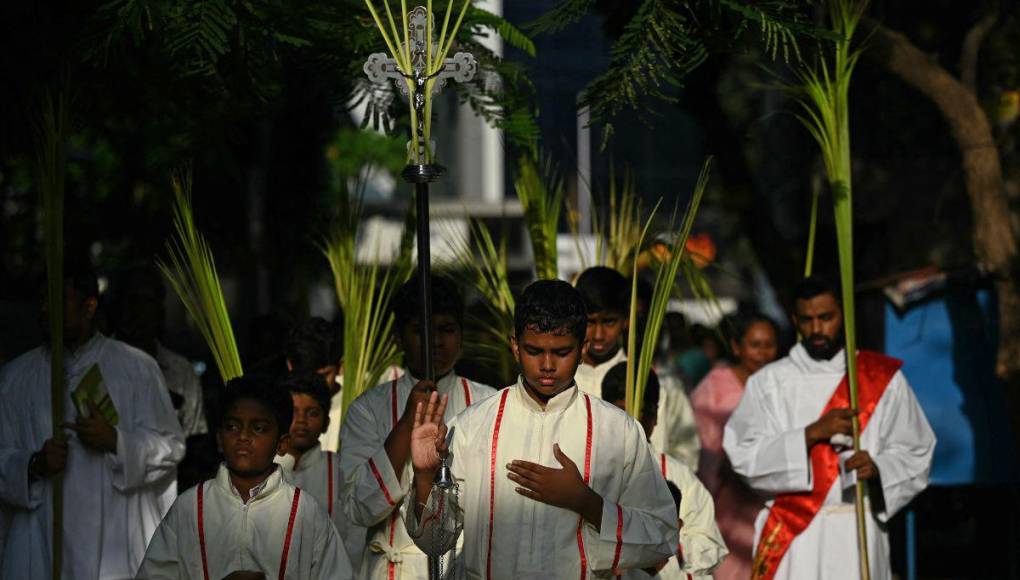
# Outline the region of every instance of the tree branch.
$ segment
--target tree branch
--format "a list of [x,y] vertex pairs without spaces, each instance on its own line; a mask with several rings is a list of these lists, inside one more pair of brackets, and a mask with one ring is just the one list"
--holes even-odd
[[991,10],[969,29],[966,34],[962,45],[960,67],[961,80],[965,87],[976,95],[977,67],[978,55],[984,40],[996,24],[998,17],[998,9],[993,6]]

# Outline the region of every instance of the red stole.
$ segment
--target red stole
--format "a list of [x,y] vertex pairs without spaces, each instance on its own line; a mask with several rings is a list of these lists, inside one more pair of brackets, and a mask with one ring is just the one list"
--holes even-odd
[[[756,551],[752,568],[752,580],[767,580],[773,578],[784,556],[796,536],[805,530],[820,509],[832,486],[839,476],[838,457],[831,445],[820,443],[811,448],[810,457],[813,480],[812,492],[783,494],[776,498],[762,531]],[[860,428],[862,433],[889,383],[903,362],[878,353],[867,351],[859,351],[857,358],[859,390],[858,401]],[[845,374],[821,415],[833,409],[850,407],[848,378]]]

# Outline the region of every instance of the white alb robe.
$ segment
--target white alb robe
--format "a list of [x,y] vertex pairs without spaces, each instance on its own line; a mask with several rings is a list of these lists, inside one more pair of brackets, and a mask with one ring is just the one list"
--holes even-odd
[[[92,364],[98,364],[106,387],[119,415],[116,453],[102,453],[85,448],[73,433],[69,436],[67,465],[63,475],[63,580],[132,578],[142,558],[147,542],[176,496],[176,466],[185,453],[183,436],[158,365],[152,357],[124,343],[97,334],[74,353],[64,355],[68,389],[64,401],[64,420],[73,421],[78,417],[70,395]],[[51,570],[52,487],[50,479],[29,482],[27,471],[30,458],[51,437],[50,368],[48,349],[37,348],[10,362],[0,374],[0,506],[8,523],[8,534],[4,540],[1,578],[50,578]]]
[[162,371],[168,389],[182,398],[182,403],[176,411],[185,437],[207,434],[208,428],[205,413],[202,387],[200,378],[191,363],[183,356],[167,348],[161,343],[157,341],[156,359]]
[[[341,540],[326,512],[310,493],[302,492],[294,512],[296,488],[283,479],[279,467],[252,491],[252,496],[246,503],[231,482],[228,469],[222,463],[215,478],[201,483],[181,494],[153,536],[136,579],[152,580],[218,580],[235,571],[263,572],[268,579],[307,580],[344,580],[354,578]],[[198,530],[198,486],[203,488],[202,526],[208,577],[203,572],[202,543]],[[291,531],[289,546],[285,546],[289,527]],[[286,548],[285,570],[281,571]]]
[[[650,437],[651,444],[657,450],[678,458],[696,471],[700,452],[700,445],[692,406],[681,384],[672,374],[657,375],[660,383],[660,394],[656,425]],[[621,347],[615,355],[605,362],[594,366],[582,363],[575,374],[575,381],[582,392],[601,398],[602,382],[609,370],[618,364],[627,360],[626,355]]]
[[[427,559],[407,534],[402,516],[406,510],[404,499],[410,489],[412,470],[409,459],[398,480],[385,449],[385,441],[404,411],[408,396],[417,380],[408,371],[398,378],[377,385],[357,398],[349,408],[341,434],[341,467],[346,479],[342,492],[345,510],[351,524],[368,527],[368,544],[365,549],[359,576],[363,580],[377,579],[390,580],[428,578]],[[437,391],[449,396],[445,416],[448,421],[471,404],[477,404],[497,393],[491,387],[462,378],[451,372],[437,382]]]
[[[746,478],[753,488],[773,495],[812,491],[812,476],[804,429],[819,418],[845,373],[845,354],[843,350],[830,360],[813,360],[799,343],[791,351],[789,356],[766,366],[749,378],[744,396],[725,427],[723,445],[735,471]],[[861,436],[861,448],[869,452],[879,471],[884,509],[877,509],[874,495],[869,502],[871,516],[867,518],[868,546],[872,580],[891,579],[888,540],[884,523],[926,487],[936,437],[902,372],[896,372],[886,388]],[[821,508],[806,529],[794,539],[778,567],[776,579],[809,579],[856,580],[859,576],[856,528],[852,488],[844,494],[838,475]],[[756,544],[774,499],[768,501],[756,520]]]
[[307,451],[296,461],[292,455],[278,456],[274,459],[280,467],[283,478],[289,483],[311,494],[328,513],[342,540],[353,570],[358,569],[365,544],[366,528],[350,525],[343,509],[340,490],[343,483],[343,478],[338,455],[332,452],[324,451],[317,445]]
[[[666,566],[654,577],[663,580],[711,580],[711,573],[722,561],[728,552],[716,522],[713,498],[691,469],[683,462],[664,453],[654,453],[653,457],[665,479],[676,486],[682,492],[679,516],[683,523],[680,532],[680,539],[677,556],[670,559]],[[648,577],[642,570],[632,570],[624,577],[631,580]]]
[[[331,397],[331,404],[328,415],[329,417],[329,424],[326,431],[321,434],[319,440],[322,450],[339,453],[339,444],[343,415],[342,411],[343,375],[342,371],[336,376],[335,381],[339,388],[335,394]],[[386,371],[383,376],[391,380],[397,379],[403,375],[404,371],[401,367],[395,366],[391,366]]]
[[[555,578],[559,579],[612,577],[612,570],[649,566],[674,555],[678,543],[676,507],[656,464],[641,426],[617,407],[571,387],[549,400],[544,408],[531,398],[521,382],[458,415],[449,425],[453,432],[450,457],[452,472],[460,487],[459,505],[446,510],[447,514],[463,510],[463,560],[466,578]],[[532,500],[515,492],[517,484],[508,478],[507,464],[518,459],[560,468],[552,449],[557,443],[604,501],[600,530],[573,512]],[[407,511],[407,524],[419,546],[428,550],[435,534],[436,518],[426,519],[424,525],[419,524],[412,509]],[[449,541],[438,546],[444,551],[453,546]]]

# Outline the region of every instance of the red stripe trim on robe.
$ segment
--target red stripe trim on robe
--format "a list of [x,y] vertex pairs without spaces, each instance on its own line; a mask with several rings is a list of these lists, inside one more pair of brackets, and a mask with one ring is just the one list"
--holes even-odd
[[492,555],[494,520],[495,496],[495,477],[498,443],[498,439],[505,406],[510,389],[506,388],[502,393],[495,422],[492,438],[490,456],[490,504],[488,530],[488,541],[486,561],[486,578],[491,580],[492,574]]
[[[593,428],[593,420],[590,400],[589,395],[584,394],[587,416],[587,426],[584,469],[583,477],[585,484],[589,484],[590,480],[590,472]],[[583,538],[583,532],[584,518],[580,517],[577,529],[577,541],[580,559],[581,572],[580,577],[583,580],[587,577],[587,561]]]
[[391,496],[379,470],[375,464],[374,459],[370,458],[369,463],[370,468],[385,497],[386,500],[390,506],[394,506],[395,503]]
[[[820,443],[811,448],[810,453],[813,487],[811,492],[780,494],[771,509],[760,536],[752,567],[752,580],[769,580],[773,578],[782,560],[796,536],[806,529],[820,509],[838,476],[838,457],[831,445]],[[902,365],[901,361],[875,352],[860,351],[857,357],[859,384],[858,402],[860,429],[863,433],[889,382]],[[845,375],[822,412],[821,416],[833,409],[850,407],[848,377]]]
[[205,482],[203,481],[197,486],[197,523],[200,548],[200,553],[204,580],[209,580],[209,576],[205,535],[204,528],[204,490]]
[[398,407],[398,396],[397,387],[398,379],[393,379],[391,386],[391,406],[392,422],[391,429],[395,428],[399,420]]
[[660,457],[660,467],[663,477],[666,478],[667,476],[667,469],[666,454],[661,452]]
[[[397,519],[399,512],[398,510],[393,510],[389,522],[389,547],[392,548],[393,546],[395,535],[395,530]],[[392,560],[388,562],[388,580],[395,580],[395,564]]]
[[295,488],[295,492],[293,500],[281,558],[281,562],[278,576],[279,580],[284,580],[287,564],[289,557],[289,551],[292,539],[295,521],[298,510],[301,493],[301,488]]
[[617,503],[617,514],[618,518],[616,534],[617,540],[612,568],[615,570],[618,566],[620,561],[622,549],[623,516],[622,506]]
[[465,402],[465,406],[471,406],[472,400],[469,385],[467,379],[462,378],[462,385],[464,393]]
[[327,479],[327,510],[330,517],[332,516],[334,500],[334,493],[333,482],[334,478],[333,473],[333,456],[332,452],[327,452],[327,462],[328,466]]

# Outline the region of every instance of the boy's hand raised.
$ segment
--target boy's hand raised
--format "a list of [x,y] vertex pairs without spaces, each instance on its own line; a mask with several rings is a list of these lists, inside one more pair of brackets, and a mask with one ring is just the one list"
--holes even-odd
[[417,478],[418,473],[425,475],[430,473],[434,476],[440,466],[442,457],[447,452],[445,440],[447,428],[443,421],[448,399],[446,395],[440,396],[438,392],[433,391],[430,395],[426,405],[421,402],[417,402],[414,418],[413,428],[411,436],[411,447],[412,465]]
[[427,404],[431,393],[436,392],[435,382],[423,379],[414,385],[408,396],[402,416],[399,420],[412,427],[418,403]]
[[602,498],[585,483],[575,463],[560,450],[558,444],[554,444],[553,451],[556,458],[563,467],[559,470],[523,460],[515,460],[507,465],[508,478],[519,485],[516,489],[517,493],[543,503],[577,512],[597,528],[601,526]]

